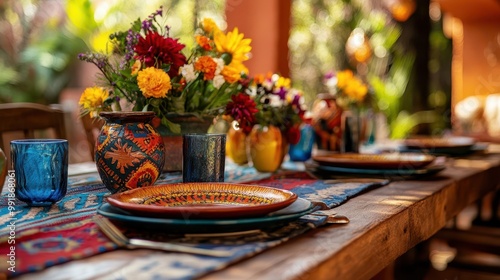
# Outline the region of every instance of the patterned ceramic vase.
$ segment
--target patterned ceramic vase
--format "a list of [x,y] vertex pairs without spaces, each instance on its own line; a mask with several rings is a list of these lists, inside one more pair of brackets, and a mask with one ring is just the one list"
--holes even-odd
[[252,130],[249,136],[250,155],[253,166],[255,169],[261,172],[274,172],[280,167],[288,150],[288,144],[280,129],[274,126],[270,126],[262,127],[258,125],[255,125]]
[[243,165],[248,163],[247,148],[247,135],[241,130],[236,130],[232,127],[227,131],[226,151],[226,155],[235,163],[239,165]]
[[102,112],[101,115],[106,121],[97,139],[95,155],[95,159],[99,174],[106,187],[113,193],[119,192],[131,189],[153,185],[161,173],[165,160],[163,139],[150,123],[154,116],[154,112]]
[[342,137],[341,124],[342,108],[338,105],[334,96],[327,94],[319,94],[312,107],[312,123],[315,133],[315,138],[318,149],[338,152],[340,149]]

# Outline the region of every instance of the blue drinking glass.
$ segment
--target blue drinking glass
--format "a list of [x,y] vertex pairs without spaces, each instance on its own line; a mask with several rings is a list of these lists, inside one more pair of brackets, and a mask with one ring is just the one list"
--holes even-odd
[[183,137],[183,182],[224,182],[226,134],[185,134]]
[[66,195],[68,178],[68,141],[61,139],[27,139],[23,140],[15,140],[11,141],[11,160],[15,175],[16,183],[15,194],[18,199],[25,202],[30,206],[48,206],[60,200]]

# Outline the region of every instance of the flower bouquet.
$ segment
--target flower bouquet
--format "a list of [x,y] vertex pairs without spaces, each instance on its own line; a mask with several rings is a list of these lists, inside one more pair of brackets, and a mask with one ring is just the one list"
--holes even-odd
[[369,93],[368,85],[360,78],[354,74],[351,70],[348,69],[325,75],[325,84],[330,92],[335,98],[336,104],[342,108],[341,126],[340,130],[342,134],[340,145],[340,152],[359,152],[360,143],[365,140],[365,136],[367,128],[367,120],[365,120],[362,113],[368,109],[372,108],[371,103],[372,99]]
[[235,27],[233,31],[225,33],[210,19],[203,19],[195,33],[196,44],[189,53],[185,53],[185,45],[170,35],[170,28],[161,24],[163,9],[161,8],[144,20],[136,19],[128,30],[114,33],[110,35],[111,54],[92,53],[80,54],[79,59],[92,63],[100,70],[99,85],[84,90],[79,103],[84,114],[89,113],[94,117],[102,111],[119,111],[123,108],[134,111],[154,111],[157,117],[155,121],[157,126],[162,125],[173,133],[181,133],[180,125],[171,121],[171,117],[184,114],[199,117],[213,117],[222,113],[233,95],[242,90],[242,85],[239,81],[249,73],[244,63],[249,57],[251,39],[246,39]]
[[[291,87],[290,79],[270,73],[265,76],[259,75],[245,85],[246,91],[232,96],[232,101],[226,105],[226,114],[233,123],[233,127],[245,135],[248,135],[250,155],[254,167],[259,171],[272,172],[279,168],[288,149],[288,144],[297,144],[300,138],[299,126],[305,111],[304,99],[300,91]],[[234,153],[238,153],[238,158],[231,154],[231,148],[229,155],[237,163],[247,163],[246,153],[240,153],[247,148],[238,148]],[[235,143],[228,139],[228,144],[243,146]]]
[[336,97],[337,102],[342,108],[347,109],[357,107],[364,107],[369,100],[368,95],[368,86],[358,77],[350,70],[346,69],[347,70],[342,70],[335,73],[332,72],[325,75],[324,79],[324,83],[328,89],[330,93]]
[[256,124],[262,127],[273,126],[278,128],[286,135],[288,143],[294,144],[299,141],[300,134],[298,131],[298,126],[302,121],[303,116],[306,110],[305,102],[301,91],[291,87],[291,82],[289,78],[282,77],[278,74],[268,73],[266,76],[262,75],[257,75],[248,83],[244,86],[245,91],[233,96],[231,101],[227,104],[225,113],[235,121],[237,128],[248,134]]

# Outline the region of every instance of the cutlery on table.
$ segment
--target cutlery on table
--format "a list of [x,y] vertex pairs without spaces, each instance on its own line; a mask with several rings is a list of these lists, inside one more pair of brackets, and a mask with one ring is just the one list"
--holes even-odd
[[132,238],[128,238],[115,226],[106,218],[96,214],[92,219],[98,226],[104,234],[120,247],[124,247],[130,249],[135,249],[139,248],[161,250],[172,252],[179,252],[218,257],[227,257],[232,255],[232,252],[225,251],[197,248],[189,246],[169,243],[138,239]]

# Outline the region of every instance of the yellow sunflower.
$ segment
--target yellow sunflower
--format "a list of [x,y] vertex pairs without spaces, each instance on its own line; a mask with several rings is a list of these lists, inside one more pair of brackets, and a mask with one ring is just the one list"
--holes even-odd
[[223,56],[230,56],[229,62],[225,60],[227,65],[229,65],[243,72],[248,73],[247,67],[243,65],[243,62],[249,59],[248,53],[252,50],[251,45],[250,47],[251,39],[244,39],[244,33],[239,33],[238,28],[234,28],[232,32],[228,32],[227,35],[222,32],[214,32],[214,41],[218,52],[223,54]]

